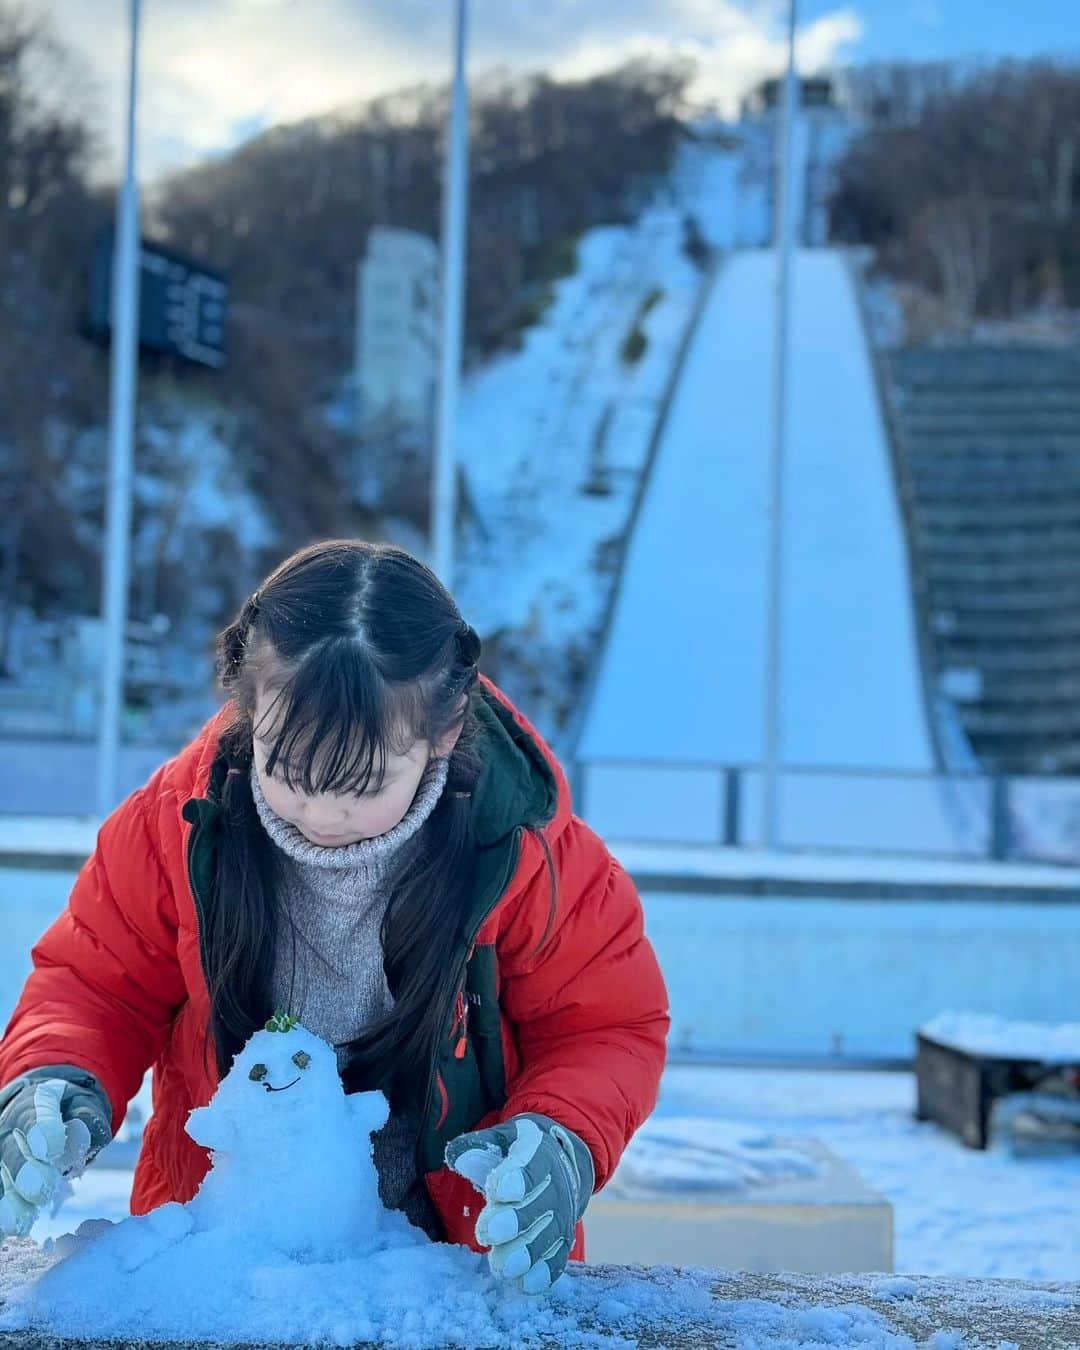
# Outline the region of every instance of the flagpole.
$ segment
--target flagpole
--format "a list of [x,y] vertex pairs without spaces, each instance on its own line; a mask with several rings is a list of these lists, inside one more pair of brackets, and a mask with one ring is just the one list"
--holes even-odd
[[796,29],[796,0],[789,0],[787,63],[777,136],[774,242],[776,259],[771,446],[769,473],[768,530],[769,539],[765,677],[764,780],[764,846],[772,852],[780,847],[779,774],[781,753],[782,679],[783,564],[785,425],[788,376],[788,334],[790,310],[790,278],[792,243],[792,143],[796,101],[795,37]]
[[130,563],[131,499],[137,368],[139,263],[139,198],[136,165],[138,51],[140,0],[130,0],[129,58],[124,173],[118,193],[112,264],[111,345],[108,481],[102,583],[103,652],[98,765],[98,812],[103,818],[117,805],[119,744],[121,739],[124,681],[124,640],[127,622],[127,599]]
[[437,421],[433,468],[431,519],[431,552],[433,569],[448,588],[453,584],[456,489],[456,424],[462,360],[468,171],[468,92],[466,74],[467,22],[467,0],[455,0],[454,66],[443,190],[443,208],[441,247],[442,309]]

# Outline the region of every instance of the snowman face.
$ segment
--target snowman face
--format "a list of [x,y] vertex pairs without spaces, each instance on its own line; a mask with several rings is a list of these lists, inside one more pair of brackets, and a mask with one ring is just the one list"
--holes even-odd
[[291,1057],[291,1062],[299,1071],[296,1077],[286,1084],[277,1087],[270,1082],[269,1066],[262,1062],[255,1063],[249,1071],[248,1076],[251,1081],[261,1083],[268,1093],[285,1091],[299,1083],[303,1072],[307,1070],[311,1063],[311,1057],[305,1050],[297,1050]]
[[250,1107],[258,1100],[264,1102],[269,1109],[273,1103],[297,1102],[297,1110],[302,1103],[344,1097],[335,1054],[331,1047],[298,1025],[285,1032],[261,1031],[253,1035],[236,1059],[227,1080],[221,1087],[230,1099],[247,1101]]
[[[239,1152],[265,1166],[266,1139],[298,1139],[312,1129],[312,1122],[323,1122],[346,1115],[346,1101],[333,1048],[298,1024],[283,1032],[257,1031],[238,1054],[228,1075],[220,1082],[210,1103],[192,1112],[185,1127],[192,1140],[218,1153]],[[289,1156],[287,1150],[278,1150],[283,1158]],[[253,1146],[245,1153],[244,1145]]]

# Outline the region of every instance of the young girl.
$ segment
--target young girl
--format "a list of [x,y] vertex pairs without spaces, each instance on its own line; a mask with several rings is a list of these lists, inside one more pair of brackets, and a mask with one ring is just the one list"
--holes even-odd
[[345,1091],[382,1088],[391,1103],[389,1122],[373,1139],[381,1197],[435,1239],[491,1248],[491,1267],[532,1293],[544,1289],[583,1248],[580,1221],[590,1194],[606,1182],[630,1136],[655,1104],[668,1024],[665,992],[631,881],[595,834],[572,813],[565,776],[548,746],[477,668],[481,644],[433,573],[402,550],[355,541],[327,541],[306,548],[277,567],[218,639],[219,673],[230,700],[187,747],[162,766],[105,821],[64,911],[32,949],[33,967],[0,1045],[0,1233],[26,1232],[62,1174],[78,1169],[110,1140],[151,1064],[154,1109],[145,1129],[130,1202],[133,1213],[193,1197],[210,1164],[184,1130],[189,1111],[207,1103],[245,1041],[280,1007],[336,1047]]

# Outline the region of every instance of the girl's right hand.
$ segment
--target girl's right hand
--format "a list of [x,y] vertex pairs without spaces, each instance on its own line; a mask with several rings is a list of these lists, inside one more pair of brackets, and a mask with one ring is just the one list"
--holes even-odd
[[0,1089],[0,1236],[27,1236],[42,1206],[50,1200],[61,1176],[80,1172],[111,1139],[111,1108],[103,1088],[91,1074],[71,1065],[53,1065],[32,1069]]

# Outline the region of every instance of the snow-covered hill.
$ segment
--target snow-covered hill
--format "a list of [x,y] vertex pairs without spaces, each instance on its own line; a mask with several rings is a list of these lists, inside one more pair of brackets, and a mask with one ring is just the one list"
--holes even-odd
[[[633,226],[594,229],[580,241],[578,272],[559,283],[554,302],[541,323],[527,333],[521,351],[498,358],[469,377],[462,393],[459,446],[469,500],[455,590],[463,611],[485,639],[500,634],[501,676],[546,731],[556,734],[570,709],[599,628],[623,534],[677,352],[706,278],[684,252],[684,210],[669,201],[649,208]],[[624,358],[623,347],[636,325],[645,337],[644,351],[635,362]]]

